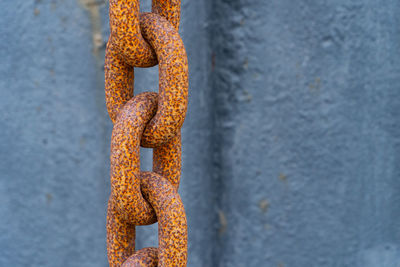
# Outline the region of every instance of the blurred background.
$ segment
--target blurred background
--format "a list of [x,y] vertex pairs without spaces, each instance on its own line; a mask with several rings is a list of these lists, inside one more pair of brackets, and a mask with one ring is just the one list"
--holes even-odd
[[[188,54],[190,75],[190,91],[188,113],[183,129],[183,173],[180,190],[189,223],[189,266],[245,267],[250,266],[299,267],[321,266],[400,267],[400,2],[396,0],[338,0],[334,1],[306,0],[206,0],[202,1],[182,1],[181,34]],[[108,266],[106,255],[106,206],[109,193],[109,152],[112,124],[106,111],[104,89],[104,51],[109,33],[107,0],[17,0],[0,2],[0,266]],[[158,69],[136,69],[135,92],[158,91]],[[157,245],[157,226],[138,227],[137,248]],[[142,169],[151,170],[151,150],[142,150]],[[142,11],[151,11],[151,2],[141,1]]]

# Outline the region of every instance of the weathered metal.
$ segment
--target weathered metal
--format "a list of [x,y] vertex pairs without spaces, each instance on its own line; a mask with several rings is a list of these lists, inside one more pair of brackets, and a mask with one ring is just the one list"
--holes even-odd
[[[114,125],[112,136],[110,162],[111,160],[111,194],[109,199],[107,217],[107,247],[110,266],[186,266],[187,258],[187,226],[184,208],[177,191],[179,186],[181,171],[181,137],[180,130],[186,116],[188,92],[188,69],[186,52],[178,32],[180,16],[180,0],[153,0],[151,13],[139,13],[139,0],[110,0],[110,22],[111,34],[107,45],[105,64],[105,87],[107,108]],[[133,84],[134,78],[133,67],[149,67],[159,63],[159,94],[147,92],[134,96]],[[135,225],[148,225],[159,221],[159,248],[145,248],[135,252]],[[143,172],[140,169],[140,145],[153,148],[153,172]]]

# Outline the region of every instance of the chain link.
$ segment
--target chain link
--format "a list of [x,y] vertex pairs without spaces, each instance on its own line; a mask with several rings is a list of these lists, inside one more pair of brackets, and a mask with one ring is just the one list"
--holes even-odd
[[[140,0],[111,0],[109,13],[111,34],[106,48],[105,69],[105,88],[107,109],[114,125],[112,134],[110,162],[111,192],[108,204],[107,219],[107,241],[108,259],[111,267],[148,266],[186,266],[187,258],[187,224],[184,208],[178,192],[181,173],[181,128],[186,115],[188,96],[188,66],[185,48],[178,32],[180,19],[180,0],[152,0],[152,13],[140,13]],[[159,93],[147,92],[134,96],[134,67],[150,67],[159,64]],[[158,221],[159,248],[145,248],[135,252],[135,226],[152,224]],[[153,148],[153,172],[140,172],[140,146]]]

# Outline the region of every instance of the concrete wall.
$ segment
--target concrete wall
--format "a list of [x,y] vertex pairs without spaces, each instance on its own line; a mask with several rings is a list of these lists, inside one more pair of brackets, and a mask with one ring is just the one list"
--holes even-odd
[[398,223],[400,212],[400,185],[399,181],[400,145],[400,49],[400,3],[396,1],[259,1],[238,0],[216,2],[211,18],[215,19],[211,42],[215,58],[215,71],[211,77],[215,94],[214,114],[219,118],[215,122],[216,165],[220,191],[218,203],[227,223],[218,240],[217,266],[358,266],[363,267],[400,266],[400,230]]
[[[400,267],[400,261],[400,166],[400,16],[400,3],[396,0],[289,1],[212,0],[208,1],[183,1],[181,32],[189,57],[190,79],[189,111],[183,130],[183,174],[180,191],[187,213],[189,228],[189,266],[249,266],[304,267],[315,266]],[[83,0],[21,0],[0,2],[0,59],[0,266],[107,266],[105,231],[106,202],[109,194],[109,144],[112,126],[105,109],[103,68],[104,46],[109,33],[106,2]],[[157,67],[137,70],[136,91],[157,90]],[[138,228],[138,248],[157,244],[156,226]],[[151,169],[151,150],[142,150],[143,169]],[[150,11],[150,1],[142,1],[142,10]]]

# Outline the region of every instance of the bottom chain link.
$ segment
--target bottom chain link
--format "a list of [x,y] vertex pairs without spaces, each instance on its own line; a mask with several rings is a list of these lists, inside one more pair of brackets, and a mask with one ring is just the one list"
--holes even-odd
[[158,250],[155,248],[145,248],[138,251],[126,261],[122,266],[126,267],[143,266],[186,266],[187,258],[187,223],[184,208],[181,200],[177,192],[172,186],[170,182],[156,173],[148,172],[143,172],[141,178],[142,191],[144,196],[154,208],[158,219],[158,225],[159,239]]
[[[111,266],[186,266],[187,258],[187,223],[183,204],[177,192],[180,178],[181,156],[181,141],[180,132],[167,143],[154,149],[153,158],[153,172],[140,172],[140,139],[145,127],[154,114],[157,108],[157,93],[143,93],[134,97],[126,103],[118,115],[113,131],[111,146],[111,193],[108,206],[107,223],[108,255]],[[135,252],[135,225],[145,225],[153,223],[158,220],[159,242],[159,248],[146,248]]]

